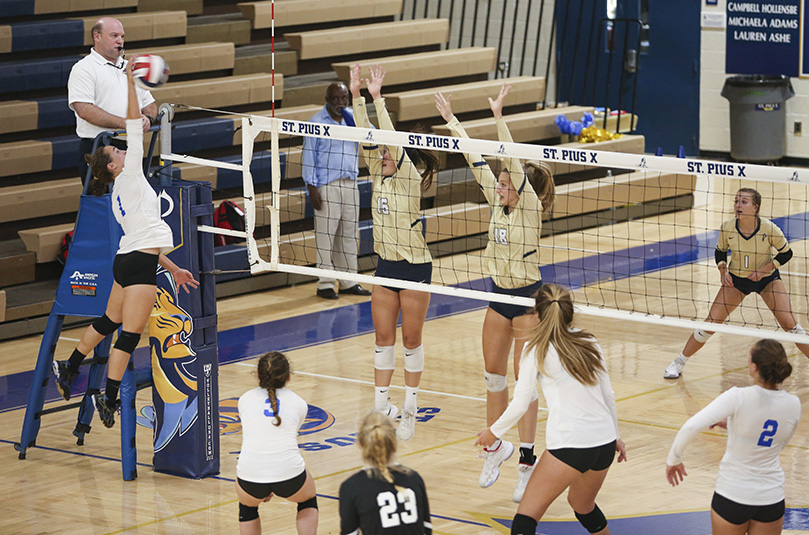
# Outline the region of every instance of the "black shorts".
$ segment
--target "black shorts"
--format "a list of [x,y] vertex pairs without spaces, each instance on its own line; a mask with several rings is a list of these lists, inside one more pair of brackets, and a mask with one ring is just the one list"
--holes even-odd
[[739,277],[731,273],[731,279],[732,277],[734,287],[740,291],[745,295],[748,295],[753,292],[760,294],[767,286],[771,282],[775,280],[781,280],[780,273],[777,269],[767,277],[765,277],[758,281],[753,281],[745,277]]
[[301,489],[305,483],[307,475],[305,469],[300,474],[290,479],[278,482],[268,483],[258,483],[246,481],[237,477],[238,484],[245,492],[258,499],[266,499],[271,493],[283,498],[287,498],[293,495]]
[[[428,284],[431,282],[432,268],[432,263],[413,264],[405,260],[393,261],[388,261],[379,257],[375,276],[414,282],[424,283]],[[382,286],[397,293],[402,289],[388,286]]]
[[712,499],[711,508],[722,518],[728,522],[735,525],[740,525],[752,520],[759,522],[766,523],[774,522],[782,518],[785,513],[785,501],[783,500],[777,503],[762,506],[741,504],[724,497],[715,492]]
[[139,251],[134,251],[120,255],[116,255],[113,265],[113,273],[114,279],[121,287],[125,287],[135,285],[150,285],[155,286],[157,282],[156,274],[159,255],[146,253]]
[[590,470],[599,471],[607,469],[612,464],[616,450],[616,440],[600,446],[585,448],[563,448],[547,451],[561,461],[582,473]]
[[[531,308],[518,305],[511,305],[498,302],[490,302],[488,307],[507,319],[512,320],[516,317],[531,313]],[[518,296],[519,297],[533,297],[536,292],[542,287],[542,281],[538,281],[528,286],[511,289],[503,289],[493,283],[493,293],[497,294]]]

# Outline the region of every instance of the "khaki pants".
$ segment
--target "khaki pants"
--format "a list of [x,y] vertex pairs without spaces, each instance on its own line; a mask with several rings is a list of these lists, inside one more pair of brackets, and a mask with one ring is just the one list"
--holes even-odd
[[[318,188],[322,203],[322,209],[314,211],[314,224],[317,252],[317,267],[322,269],[357,273],[358,233],[359,192],[356,180],[346,178],[334,181]],[[334,288],[336,278],[319,278],[317,289]],[[339,286],[343,289],[353,286],[355,282],[339,280]]]

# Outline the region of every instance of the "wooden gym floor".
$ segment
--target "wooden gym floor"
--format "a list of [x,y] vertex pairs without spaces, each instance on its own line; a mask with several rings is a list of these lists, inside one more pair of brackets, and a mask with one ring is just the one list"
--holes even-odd
[[[301,397],[335,417],[331,425],[300,437],[304,458],[316,479],[320,508],[320,534],[339,534],[338,485],[362,464],[353,436],[363,413],[373,406],[372,331],[369,299],[349,296],[332,303],[317,299],[313,283],[219,301],[220,358],[221,474],[200,481],[155,473],[151,468],[151,431],[138,427],[139,479],[128,483],[121,480],[118,426],[108,431],[96,420],[84,446],[77,446],[72,435],[76,411],[66,411],[44,416],[35,448],[29,448],[26,460],[18,460],[13,444],[19,440],[27,395],[41,337],[32,337],[1,343],[0,402],[0,489],[0,533],[19,534],[66,533],[211,534],[238,533],[237,504],[234,490],[235,468],[241,436],[231,408],[242,393],[255,386],[255,357],[270,349],[286,350],[296,372],[290,385]],[[710,534],[709,505],[718,465],[726,444],[724,430],[703,432],[689,447],[684,460],[689,475],[679,488],[670,488],[664,478],[665,456],[681,423],[727,388],[752,384],[746,372],[747,353],[754,338],[717,334],[689,364],[681,380],[664,381],[662,371],[679,352],[690,332],[684,329],[578,315],[578,325],[596,334],[604,350],[618,405],[621,432],[628,449],[629,462],[613,466],[597,502],[610,520],[612,532],[628,535],[686,533],[696,535]],[[475,433],[484,427],[485,393],[480,335],[486,304],[434,296],[424,332],[426,363],[419,400],[421,415],[413,440],[400,444],[400,461],[420,472],[427,484],[435,533],[465,535],[506,533],[517,507],[511,500],[517,469],[516,456],[503,465],[500,479],[487,490],[476,485],[483,459],[476,458]],[[786,475],[787,533],[809,533],[809,361],[791,344],[786,345],[795,370],[783,388],[802,397],[804,410],[801,426],[781,458]],[[698,222],[702,216],[686,212],[612,227],[586,236],[556,237],[555,245],[608,252],[616,237],[643,234],[660,241],[698,230],[675,224],[685,216],[694,225],[717,229],[722,213]],[[693,281],[705,301],[711,301],[717,284],[714,268],[704,262],[666,267],[644,283],[649,288],[665,275]],[[294,534],[295,506],[278,498],[260,507],[264,533]],[[538,532],[558,535],[585,533],[562,498],[551,506]],[[806,304],[805,280],[785,275],[800,322],[809,327]],[[792,240],[797,259],[786,268],[806,274],[806,240]],[[81,330],[65,331],[55,353],[58,359],[67,358]],[[602,283],[599,289],[619,288],[647,275],[639,273],[628,279]],[[583,253],[554,251],[543,263],[557,263]],[[540,411],[536,450],[543,449],[545,412]],[[51,383],[45,407],[64,404]],[[403,386],[400,343],[394,385]],[[149,389],[139,392],[138,409],[152,403]],[[392,401],[400,406],[404,391],[392,389]],[[757,298],[749,297],[745,306],[755,310]],[[505,438],[517,442],[516,429]],[[699,304],[698,315],[704,315],[707,305]],[[730,206],[719,207],[727,218]]]

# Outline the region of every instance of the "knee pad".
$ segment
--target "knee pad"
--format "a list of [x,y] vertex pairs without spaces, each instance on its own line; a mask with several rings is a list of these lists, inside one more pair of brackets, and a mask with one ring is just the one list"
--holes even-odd
[[424,354],[423,345],[411,349],[404,348],[404,367],[407,372],[422,372],[424,368]]
[[318,509],[317,499],[316,495],[310,499],[303,502],[297,503],[297,511],[299,512],[305,509],[310,508]]
[[487,391],[492,392],[501,392],[507,388],[507,379],[505,375],[501,375],[487,372],[484,372],[484,381],[486,385]]
[[107,336],[115,332],[122,324],[114,322],[105,314],[103,316],[95,320],[92,325],[94,329],[100,334]]
[[601,510],[596,504],[591,512],[583,515],[574,511],[576,518],[587,531],[591,533],[596,533],[603,530],[607,527],[607,520]]
[[804,335],[808,334],[806,332],[798,322],[793,328],[789,330],[790,333],[800,335]]
[[250,507],[245,505],[240,502],[239,505],[239,522],[246,522],[254,520],[259,518],[258,507]]
[[517,513],[513,518],[511,530],[511,535],[535,535],[538,522],[531,517]]
[[131,354],[136,348],[139,342],[141,335],[127,331],[122,331],[119,336],[114,346],[114,348],[118,349],[126,353]]
[[395,370],[395,346],[381,346],[375,345],[374,364],[374,368],[381,370]]
[[707,342],[713,334],[709,332],[699,329],[695,330],[693,335],[696,341],[703,344]]

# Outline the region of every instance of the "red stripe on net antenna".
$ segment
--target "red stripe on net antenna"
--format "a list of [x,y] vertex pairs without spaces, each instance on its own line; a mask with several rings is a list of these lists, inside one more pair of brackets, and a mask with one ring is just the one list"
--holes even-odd
[[271,116],[275,118],[275,54],[274,47],[275,43],[274,20],[274,11],[275,1],[272,0],[271,5],[271,81],[272,85],[271,92],[272,105],[271,112]]

